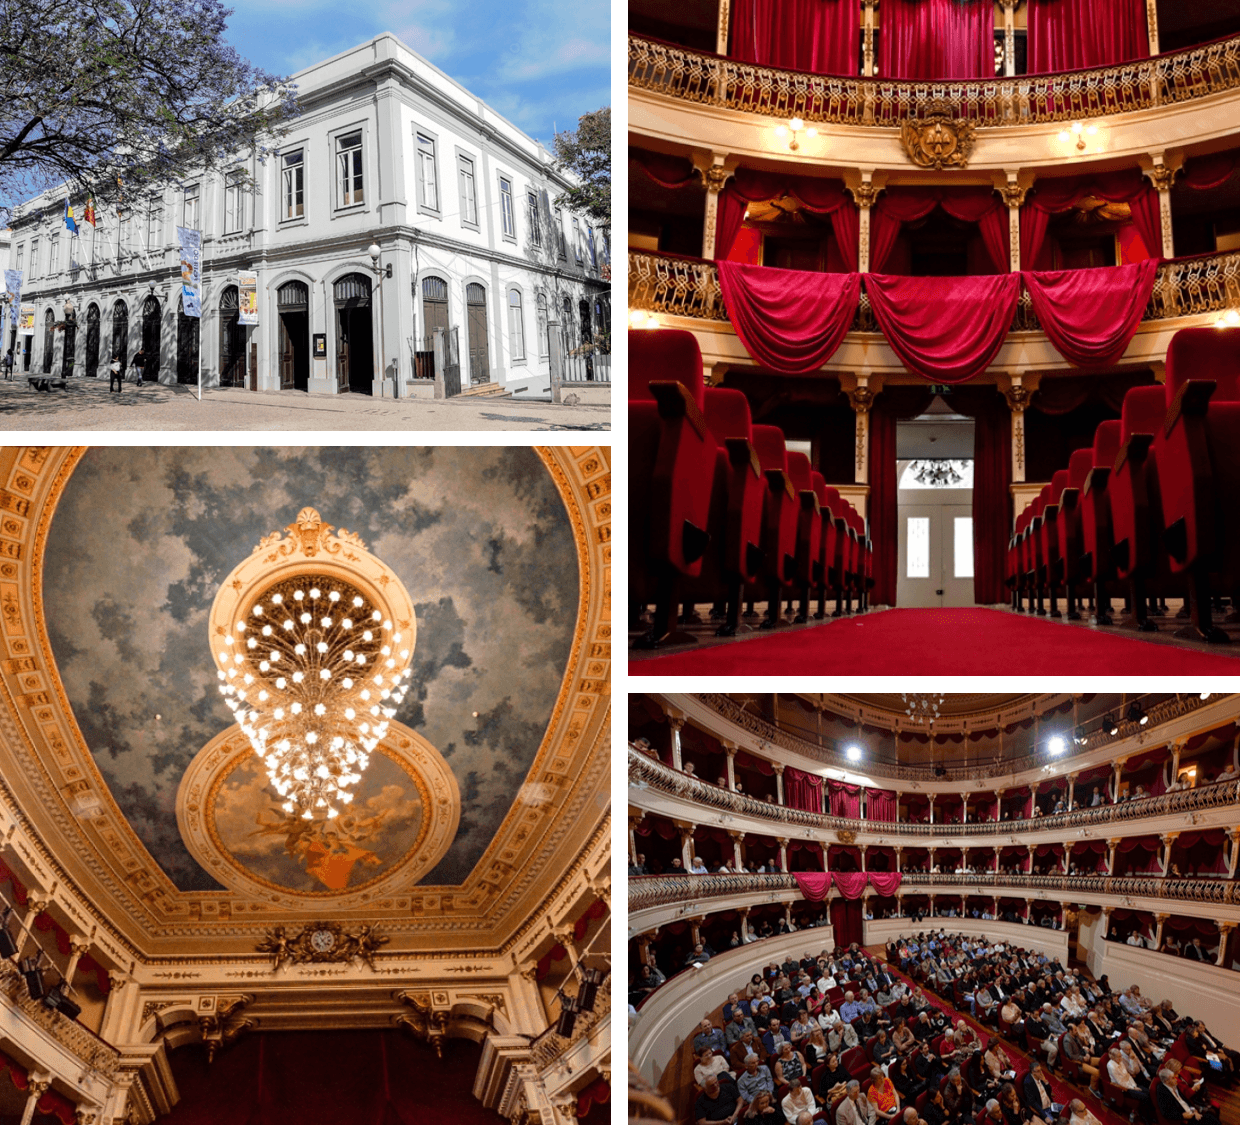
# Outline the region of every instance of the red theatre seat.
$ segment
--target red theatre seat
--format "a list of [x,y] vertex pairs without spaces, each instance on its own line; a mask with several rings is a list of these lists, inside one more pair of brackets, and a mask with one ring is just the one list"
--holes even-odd
[[760,585],[768,601],[768,613],[760,628],[772,628],[782,622],[781,599],[784,589],[791,585],[795,573],[797,530],[798,499],[788,474],[787,455],[783,433],[777,427],[757,425],[753,427],[754,444],[766,483],[761,544],[763,559]]
[[1240,486],[1240,329],[1195,328],[1182,330],[1173,337],[1167,356],[1165,394],[1166,419],[1155,435],[1154,451],[1165,543],[1172,573],[1187,573],[1194,633],[1212,642],[1227,642],[1227,635],[1212,623],[1211,593],[1235,594],[1240,586],[1240,522],[1235,515]]
[[803,452],[788,452],[788,468],[790,480],[797,495],[798,513],[794,580],[801,593],[800,608],[794,620],[802,624],[808,620],[811,591],[816,581],[821,554],[822,516],[818,497],[813,480],[814,474],[808,457]]
[[[1030,519],[1025,535],[1023,555],[1023,571],[1031,599],[1030,610],[1041,616],[1045,615],[1042,586],[1039,581],[1040,561],[1041,526],[1042,516],[1045,505],[1045,490],[1034,499],[1030,507]],[[1033,600],[1036,594],[1036,608]]]
[[1095,433],[1092,464],[1081,494],[1081,516],[1084,553],[1080,562],[1084,578],[1094,584],[1095,606],[1094,621],[1098,624],[1111,624],[1109,583],[1116,578],[1113,560],[1113,535],[1109,494],[1110,476],[1121,443],[1122,423],[1116,419],[1101,422]]
[[1093,448],[1075,450],[1070,459],[1066,479],[1060,498],[1057,525],[1057,534],[1061,573],[1067,600],[1066,616],[1070,620],[1081,619],[1077,587],[1087,576],[1083,573],[1082,564],[1085,552],[1082,517],[1081,495],[1093,464]]
[[1061,617],[1057,601],[1057,589],[1063,584],[1064,576],[1059,538],[1059,517],[1061,497],[1068,481],[1068,470],[1055,471],[1051,482],[1044,490],[1046,501],[1043,512],[1040,544],[1042,573],[1049,600],[1049,616],[1053,618]]

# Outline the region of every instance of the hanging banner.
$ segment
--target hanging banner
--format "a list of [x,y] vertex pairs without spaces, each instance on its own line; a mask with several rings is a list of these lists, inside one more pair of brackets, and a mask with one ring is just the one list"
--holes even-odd
[[18,325],[18,331],[20,335],[33,336],[35,332],[35,322],[36,310],[34,305],[22,305],[20,308],[20,317]]
[[258,325],[257,296],[257,280],[256,273],[238,272],[238,281],[239,311],[238,321],[240,325]]
[[200,294],[201,288],[200,266],[201,252],[201,232],[178,226],[176,230],[180,251],[183,311],[187,317],[201,318]]
[[22,275],[22,270],[4,270],[4,277],[6,298],[10,306],[10,316],[12,324],[16,325],[18,321]]

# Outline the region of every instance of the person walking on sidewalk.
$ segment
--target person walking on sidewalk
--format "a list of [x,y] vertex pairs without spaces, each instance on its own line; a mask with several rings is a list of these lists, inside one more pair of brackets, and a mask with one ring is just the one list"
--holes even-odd
[[123,371],[121,358],[119,353],[113,355],[109,368],[110,375],[109,390],[111,394],[114,384],[118,393],[123,392]]
[[136,385],[139,387],[143,386],[146,358],[143,350],[140,348],[131,361],[132,366],[136,371]]

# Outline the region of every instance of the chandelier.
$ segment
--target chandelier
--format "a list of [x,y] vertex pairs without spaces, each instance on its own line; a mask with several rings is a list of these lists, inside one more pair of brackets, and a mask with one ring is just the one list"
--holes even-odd
[[963,471],[966,467],[963,462],[948,460],[918,460],[911,464],[909,470],[916,481],[927,487],[947,488],[960,484],[964,479]]
[[905,705],[905,713],[910,722],[919,725],[931,725],[939,718],[940,708],[945,701],[945,694],[917,693],[902,693],[901,698]]
[[287,529],[292,536],[268,535],[222,586],[212,610],[212,635],[221,693],[264,768],[285,813],[309,820],[333,820],[353,799],[353,792],[407,691],[416,629],[411,601],[397,577],[367,551],[359,537],[324,524],[315,510],[307,507]]

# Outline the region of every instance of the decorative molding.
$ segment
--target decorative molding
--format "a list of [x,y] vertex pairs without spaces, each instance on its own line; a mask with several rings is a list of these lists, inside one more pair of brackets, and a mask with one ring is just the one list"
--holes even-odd
[[349,934],[341,924],[333,921],[312,922],[290,937],[282,925],[268,931],[263,941],[255,947],[257,952],[266,953],[272,958],[272,973],[278,973],[283,964],[324,963],[347,963],[362,960],[372,971],[376,971],[375,958],[380,948],[391,940],[379,932],[379,926],[364,924],[356,934]]
[[957,120],[949,102],[944,101],[931,101],[921,118],[905,120],[901,126],[901,142],[910,160],[919,167],[941,171],[948,168],[965,168],[974,149],[976,127],[972,122]]

